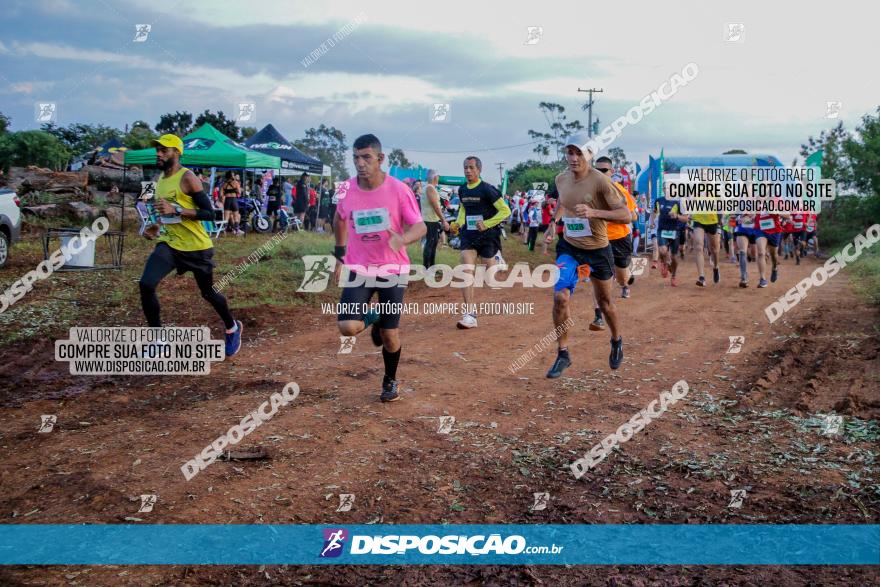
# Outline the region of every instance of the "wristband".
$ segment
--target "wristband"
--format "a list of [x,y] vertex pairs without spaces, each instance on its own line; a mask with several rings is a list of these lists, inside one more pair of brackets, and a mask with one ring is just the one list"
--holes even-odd
[[342,261],[344,256],[346,252],[346,246],[340,246],[335,246],[333,255],[337,260]]

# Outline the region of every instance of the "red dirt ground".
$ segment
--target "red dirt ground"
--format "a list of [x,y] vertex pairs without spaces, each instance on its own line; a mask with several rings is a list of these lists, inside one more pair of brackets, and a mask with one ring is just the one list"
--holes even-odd
[[[534,302],[534,316],[482,316],[476,331],[456,331],[454,315],[403,317],[403,356],[399,373],[404,400],[387,406],[377,400],[382,358],[363,335],[350,355],[340,355],[335,319],[316,310],[265,308],[239,312],[245,324],[244,350],[203,377],[73,377],[54,359],[52,339],[4,348],[0,413],[3,419],[0,512],[6,523],[121,523],[133,516],[145,523],[258,523],[297,524],[420,523],[879,523],[880,481],[874,459],[877,444],[852,435],[826,436],[810,417],[836,409],[850,423],[880,419],[880,311],[857,300],[843,274],[810,291],[803,303],[770,326],[762,309],[818,265],[816,261],[783,264],[779,282],[764,290],[736,288],[736,267],[725,262],[720,286],[696,289],[694,263],[686,261],[675,290],[654,271],[635,282],[632,299],[616,301],[623,320],[626,360],[619,372],[608,369],[609,335],[586,330],[592,313],[586,292],[575,293],[575,324],[570,344],[574,364],[559,381],[543,378],[556,352],[550,347],[514,375],[506,367],[550,331],[551,294],[546,290],[482,290],[476,300]],[[0,571],[0,585],[362,585],[382,582],[397,585],[880,585],[876,567],[551,567],[339,567],[335,566],[109,567],[11,567]],[[187,483],[179,466],[291,380],[303,389],[298,399],[252,433],[241,445],[263,444],[271,452],[269,461],[216,462]],[[690,384],[689,394],[578,482],[565,467],[681,378]],[[165,316],[193,316],[177,323],[216,325],[208,306],[172,300],[167,289],[160,292]],[[408,302],[461,302],[456,290],[429,290],[420,285],[410,289]],[[532,492],[549,491],[552,500],[545,511],[531,512]],[[159,495],[154,512],[138,515],[139,494]],[[52,433],[36,434],[41,414],[58,415]],[[353,510],[337,514],[338,493],[356,494]],[[741,509],[728,508],[731,489],[749,491]],[[451,435],[436,433],[441,414],[456,417]],[[746,336],[741,354],[727,354],[729,335]],[[173,285],[199,299],[189,279]]]

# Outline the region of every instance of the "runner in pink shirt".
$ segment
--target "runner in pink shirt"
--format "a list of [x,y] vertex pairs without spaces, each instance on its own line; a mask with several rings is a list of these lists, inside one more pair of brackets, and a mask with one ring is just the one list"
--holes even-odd
[[[398,280],[396,276],[410,272],[406,245],[419,241],[427,231],[414,195],[406,185],[381,171],[381,165],[385,158],[379,139],[371,134],[358,137],[353,146],[357,179],[340,187],[334,226],[336,245],[334,254],[337,259],[336,278],[342,288],[341,309],[338,318],[339,332],[345,336],[354,336],[371,326],[371,338],[376,347],[381,345],[385,371],[380,398],[384,403],[399,400],[396,374],[401,352],[399,335],[400,307],[403,301],[406,282]],[[367,309],[374,293],[378,294],[382,314]],[[340,283],[343,264],[350,270]]]

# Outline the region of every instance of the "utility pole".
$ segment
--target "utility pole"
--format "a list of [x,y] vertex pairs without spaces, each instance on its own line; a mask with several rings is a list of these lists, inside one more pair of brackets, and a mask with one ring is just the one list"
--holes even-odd
[[502,184],[503,182],[503,167],[506,163],[502,161],[502,162],[497,163],[497,165],[499,169],[499,180]]
[[594,103],[593,97],[593,93],[602,93],[604,89],[599,89],[591,88],[586,90],[578,88],[578,92],[584,92],[589,94],[589,102],[582,107],[588,111],[588,137],[593,137],[593,117],[592,110]]

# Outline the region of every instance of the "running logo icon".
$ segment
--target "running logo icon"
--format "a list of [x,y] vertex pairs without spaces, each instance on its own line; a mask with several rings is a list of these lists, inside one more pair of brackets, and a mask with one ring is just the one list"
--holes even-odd
[[527,38],[524,44],[527,45],[534,45],[540,42],[543,35],[543,27],[537,26],[528,26],[527,29]]
[[826,108],[825,119],[838,119],[840,115],[842,108],[842,102],[838,101],[826,101]]
[[141,504],[138,510],[138,513],[147,513],[152,512],[153,508],[157,501],[157,495],[141,494]]
[[336,512],[346,512],[350,511],[353,505],[355,498],[355,494],[339,494],[339,498],[340,502]]
[[148,36],[151,31],[151,24],[137,24],[135,26],[136,32],[134,37],[133,42],[145,42],[148,38]]
[[729,336],[729,347],[727,351],[728,354],[736,354],[740,353],[744,344],[745,340],[745,336]]
[[642,275],[647,267],[648,263],[648,259],[646,258],[637,257],[632,259],[632,267],[631,271],[633,276],[638,276]]
[[321,558],[339,557],[342,553],[344,544],[348,537],[348,531],[341,528],[328,528],[323,530],[324,538],[323,548],[319,556]]
[[303,259],[305,267],[305,272],[302,283],[296,292],[313,293],[317,293],[326,290],[331,275],[335,269],[335,258],[331,255],[303,255]]
[[57,118],[57,107],[55,103],[37,103],[35,106],[35,117],[36,121],[42,123],[55,122]]
[[550,495],[549,492],[533,492],[534,503],[530,511],[541,511],[545,510],[549,502]]
[[356,342],[356,336],[340,336],[340,346],[338,354],[349,354],[351,353]]
[[447,123],[451,121],[450,104],[446,103],[434,103],[431,112],[431,122]]
[[41,415],[41,424],[38,430],[38,433],[48,433],[52,431],[57,420],[57,415]]
[[729,42],[744,42],[744,24],[740,23],[728,23],[726,30],[726,40]]
[[741,507],[745,498],[747,493],[745,489],[739,489],[730,491],[732,501],[728,504],[728,508],[733,508],[737,509]]
[[256,107],[255,103],[238,103],[238,111],[237,122],[255,122],[255,111]]
[[451,416],[439,416],[440,424],[438,430],[438,434],[449,434],[455,421],[455,417]]

